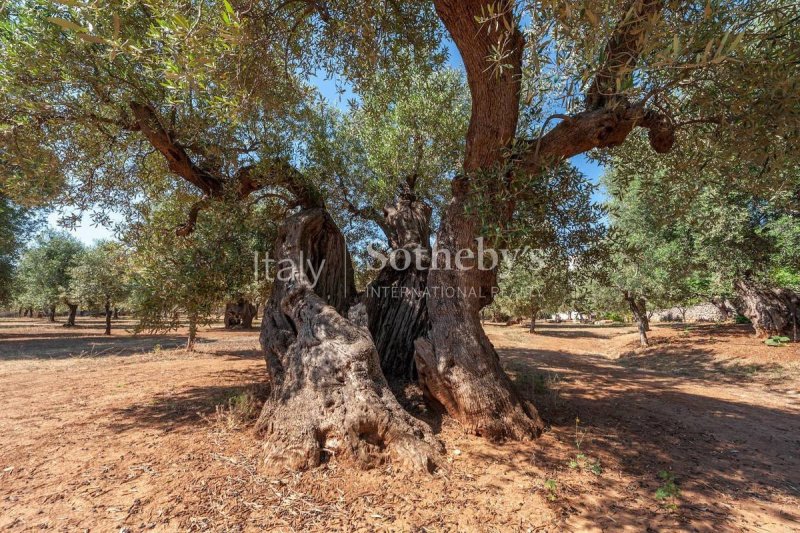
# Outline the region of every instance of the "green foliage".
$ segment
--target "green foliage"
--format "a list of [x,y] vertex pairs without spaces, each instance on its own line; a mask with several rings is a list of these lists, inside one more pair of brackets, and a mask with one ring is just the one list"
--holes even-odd
[[80,263],[84,250],[83,245],[76,239],[68,234],[52,230],[48,230],[36,237],[32,245],[22,254],[16,273],[14,282],[16,286],[16,304],[22,307],[32,307],[45,310],[62,304],[75,303],[72,296],[74,268]]
[[768,338],[763,342],[768,346],[775,347],[781,347],[785,346],[792,340],[788,337],[782,336],[772,336]]
[[603,211],[592,199],[593,188],[575,168],[565,164],[554,176],[529,181],[533,194],[520,199],[517,205],[517,215],[512,227],[504,235],[504,240],[518,255],[501,266],[499,291],[489,311],[515,317],[536,315],[540,313],[553,313],[574,305],[576,287],[593,275],[594,266],[606,251],[597,244],[602,242],[606,227],[602,224]]
[[680,490],[677,484],[676,484],[674,475],[670,471],[661,470],[658,475],[662,482],[661,486],[656,490],[655,497],[669,508],[673,510],[677,509],[677,499],[680,495]]
[[[448,181],[460,168],[469,113],[469,102],[463,75],[457,71],[444,69],[431,72],[413,71],[399,78],[388,72],[378,72],[370,93],[366,95],[335,123],[332,143],[324,136],[318,140],[326,143],[327,158],[320,157],[336,172],[341,184],[337,192],[357,193],[363,195],[368,205],[381,206],[395,197],[398,187],[410,176],[415,176],[417,189],[423,198],[435,205],[440,205],[447,192]],[[323,147],[314,146],[322,156]]]
[[177,236],[172,229],[183,222],[184,205],[179,197],[166,197],[146,213],[141,223],[135,225],[123,237],[131,248],[131,305],[139,321],[137,331],[170,331],[185,325],[196,326],[208,324],[215,318],[217,309],[230,301],[243,297],[253,301],[263,300],[265,293],[263,270],[259,270],[260,280],[255,277],[254,254],[258,251],[263,259],[265,250],[271,249],[275,228],[259,208],[248,216],[247,210],[238,204],[214,203],[205,211],[194,232],[188,237]]
[[108,241],[97,243],[82,254],[77,265],[71,269],[70,275],[72,280],[70,291],[74,301],[78,301],[88,308],[103,308],[106,304],[113,308],[121,305],[129,295],[129,280],[130,268],[128,262],[128,253],[119,243]]
[[557,498],[557,484],[556,480],[552,479],[548,479],[543,482],[543,486],[547,493],[546,496],[549,501],[555,501]]

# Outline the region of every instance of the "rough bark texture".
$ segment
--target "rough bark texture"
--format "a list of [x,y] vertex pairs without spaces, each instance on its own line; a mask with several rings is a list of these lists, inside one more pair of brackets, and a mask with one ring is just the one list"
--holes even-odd
[[382,371],[387,379],[413,379],[416,372],[414,361],[414,341],[425,334],[429,328],[425,293],[427,282],[427,271],[430,261],[430,226],[431,208],[417,199],[413,192],[405,191],[394,205],[387,205],[384,209],[384,225],[389,231],[388,237],[393,248],[390,261],[367,288],[364,297],[364,302],[368,319],[367,324],[379,354]]
[[189,317],[188,334],[186,347],[186,351],[193,352],[195,347],[195,343],[197,330],[197,320],[193,317]]
[[730,318],[730,311],[726,299],[721,297],[712,297],[710,300],[713,305],[719,310],[721,317],[721,321],[728,321]]
[[[491,302],[493,288],[496,284],[496,270],[462,269],[449,268],[429,271],[428,282],[431,296],[428,300],[428,313],[432,326],[427,338],[416,340],[415,360],[420,382],[426,394],[440,403],[469,432],[493,439],[513,438],[524,439],[533,438],[541,432],[542,424],[534,407],[521,399],[500,364],[499,357],[480,326],[480,310]],[[501,220],[510,218],[514,205],[496,201],[491,195],[500,193],[507,180],[496,169],[504,163],[505,151],[514,138],[518,117],[523,38],[514,21],[511,2],[497,2],[496,9],[504,20],[495,31],[493,24],[483,25],[477,20],[486,13],[485,1],[440,0],[435,2],[436,10],[456,44],[466,67],[468,82],[472,98],[472,111],[467,135],[464,168],[466,176],[453,181],[453,198],[443,214],[437,237],[437,248],[455,253],[460,250],[477,251],[476,239],[480,231],[478,218],[466,210],[471,180],[481,173],[495,173],[489,182],[494,188],[486,199]],[[502,61],[510,67],[495,71],[487,61],[493,47],[502,39],[510,56]]]
[[788,289],[766,287],[747,279],[740,279],[735,281],[734,286],[737,296],[737,309],[752,322],[758,337],[781,336],[787,336],[797,341],[800,328],[800,295]]
[[[342,234],[324,208],[304,210],[286,220],[279,233],[274,252],[276,261],[291,260],[295,266],[290,279],[276,279],[262,321],[261,341],[272,383],[271,391],[257,424],[257,430],[266,437],[266,467],[272,470],[313,468],[331,456],[369,466],[391,460],[395,465],[431,471],[441,450],[429,428],[406,413],[396,400],[380,370],[378,354],[367,330],[344,318],[355,295],[352,267]],[[311,269],[321,272],[317,284],[312,283]]]

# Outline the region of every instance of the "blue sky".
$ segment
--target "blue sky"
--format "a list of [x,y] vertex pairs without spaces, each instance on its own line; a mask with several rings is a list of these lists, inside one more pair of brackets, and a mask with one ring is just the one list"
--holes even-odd
[[[345,83],[339,84],[346,90],[341,94],[337,92],[336,79],[318,76],[312,79],[312,83],[314,83],[329,103],[346,110],[348,100],[352,99],[354,96]],[[97,240],[113,238],[113,233],[108,229],[102,226],[94,225],[91,220],[89,213],[85,213],[80,223],[71,233],[85,243],[90,244]],[[603,172],[602,167],[589,160],[583,154],[572,159],[572,163],[593,183],[597,184]],[[449,52],[449,63],[452,68],[464,71],[464,67],[454,43],[448,39],[446,44]],[[57,228],[57,222],[62,214],[54,211],[48,218],[49,225]],[[595,201],[602,201],[606,195],[599,189],[594,196]]]

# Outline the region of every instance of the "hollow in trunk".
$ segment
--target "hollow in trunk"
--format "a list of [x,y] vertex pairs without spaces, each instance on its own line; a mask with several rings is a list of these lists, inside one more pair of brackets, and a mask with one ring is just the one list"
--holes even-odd
[[384,209],[385,226],[391,230],[390,241],[393,249],[389,261],[366,290],[364,297],[369,329],[379,354],[382,371],[388,380],[403,379],[412,380],[416,373],[414,361],[414,341],[425,334],[429,327],[425,294],[430,256],[430,207],[418,200],[411,190],[405,190],[394,205],[387,205]]

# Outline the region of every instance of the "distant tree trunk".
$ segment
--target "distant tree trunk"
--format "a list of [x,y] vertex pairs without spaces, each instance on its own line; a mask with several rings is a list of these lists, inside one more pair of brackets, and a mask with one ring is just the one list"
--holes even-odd
[[758,337],[766,337],[778,335],[787,336],[798,341],[798,328],[800,328],[800,295],[788,289],[766,287],[748,279],[739,279],[734,282],[734,286],[737,296],[737,309],[752,322]]
[[55,322],[55,313],[56,309],[55,306],[51,306],[49,310],[49,322]]
[[686,313],[688,309],[689,308],[683,307],[678,307],[678,309],[681,314],[682,319],[682,323],[686,324]]
[[110,303],[110,299],[106,296],[105,307],[105,330],[104,335],[111,335],[111,329],[112,311]]
[[77,313],[78,305],[76,304],[68,303],[67,305],[69,310],[68,315],[67,322],[63,325],[66,327],[75,327],[75,321]]
[[648,346],[649,342],[647,336],[647,331],[649,331],[649,320],[647,316],[646,302],[643,298],[634,296],[628,291],[623,291],[624,298],[628,303],[630,309],[637,323],[640,341],[641,346]]
[[229,329],[239,326],[245,329],[250,329],[257,314],[257,307],[244,298],[240,298],[236,303],[230,303],[226,304],[224,322],[225,327]]
[[539,310],[540,309],[536,306],[532,306],[531,311],[530,325],[529,329],[529,333],[532,334],[536,333],[535,329],[536,325],[536,321]]
[[114,307],[113,310],[113,318],[114,320],[118,320],[119,318],[119,309],[118,307]]
[[31,307],[29,308],[28,309],[28,315],[31,318],[33,318],[33,308]]
[[[291,261],[294,266],[289,280],[276,278],[262,320],[261,341],[271,379],[271,391],[256,426],[258,432],[266,438],[269,452],[265,463],[272,469],[303,469],[319,465],[329,454],[367,465],[379,464],[387,458],[400,465],[429,470],[439,456],[439,446],[429,428],[406,413],[392,394],[382,373],[377,351],[368,331],[345,318],[349,307],[356,297],[352,265],[343,236],[330,216],[320,205],[306,208],[285,220],[279,232],[273,255],[276,261]],[[311,282],[312,269],[320,275],[315,285]]]
[[730,319],[730,312],[727,301],[724,297],[711,297],[710,302],[717,308],[720,313],[721,321],[725,322]]
[[226,304],[224,318],[224,327],[227,329],[231,329],[240,323],[237,312],[237,304],[230,302]]
[[252,328],[252,324],[257,312],[256,308],[253,304],[246,300],[243,303],[241,317],[241,323],[243,328],[248,329]]
[[190,314],[189,316],[188,335],[186,347],[186,351],[190,352],[194,352],[195,348],[195,344],[197,331],[197,316]]
[[377,277],[367,288],[364,297],[369,329],[379,354],[382,370],[387,380],[403,379],[412,380],[416,371],[414,361],[414,341],[425,334],[429,327],[425,294],[430,256],[430,226],[431,208],[416,198],[411,187],[401,193],[396,205],[387,205],[384,209],[385,225],[390,231],[389,239],[392,249],[389,263],[383,268]]

